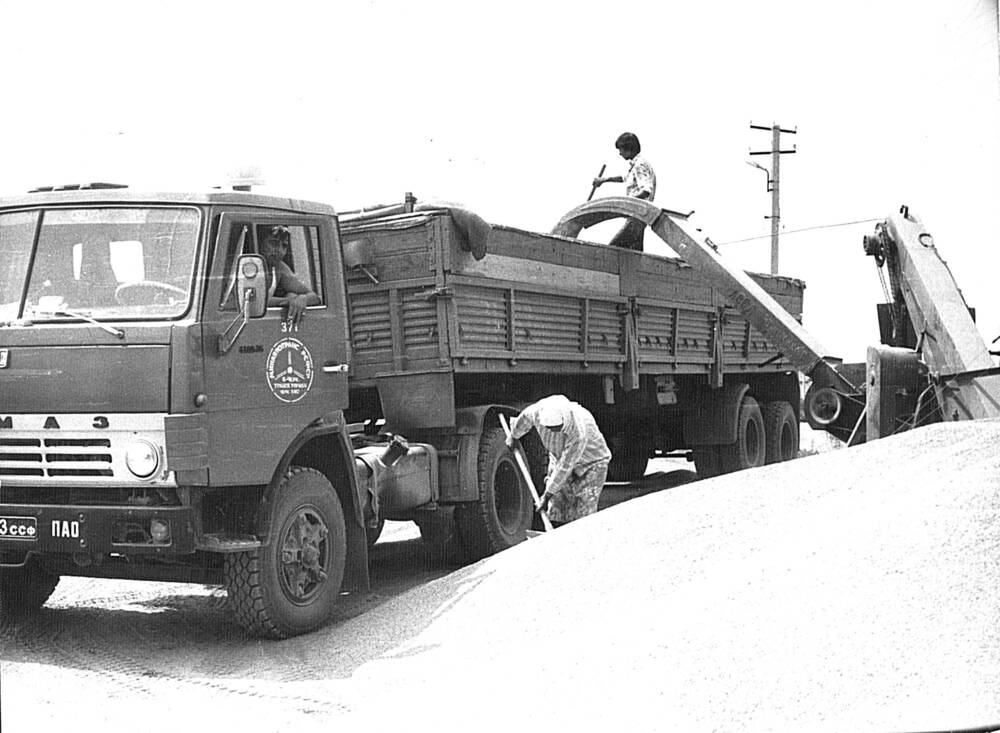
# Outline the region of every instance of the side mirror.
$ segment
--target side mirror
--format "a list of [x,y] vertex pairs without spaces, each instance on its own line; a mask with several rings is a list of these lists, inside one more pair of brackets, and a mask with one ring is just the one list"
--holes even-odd
[[266,268],[263,258],[258,255],[240,255],[237,265],[237,292],[241,309],[246,308],[246,318],[258,318],[263,317],[266,311],[268,298],[266,276]]
[[218,348],[220,354],[225,354],[232,348],[249,319],[263,317],[266,311],[268,298],[265,261],[260,255],[240,255],[236,267],[236,289],[240,312],[219,337]]

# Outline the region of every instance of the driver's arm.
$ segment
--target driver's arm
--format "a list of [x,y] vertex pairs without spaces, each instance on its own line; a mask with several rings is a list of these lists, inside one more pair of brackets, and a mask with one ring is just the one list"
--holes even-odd
[[311,305],[316,305],[320,303],[320,298],[311,288],[298,278],[285,263],[281,263],[274,273],[277,281],[275,292],[280,292],[285,294],[272,296],[268,300],[268,306],[279,307],[288,305],[287,318],[296,323],[300,320],[306,308]]

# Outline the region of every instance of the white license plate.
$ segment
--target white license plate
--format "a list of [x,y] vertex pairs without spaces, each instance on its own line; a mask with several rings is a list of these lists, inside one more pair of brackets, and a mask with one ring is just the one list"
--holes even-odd
[[0,539],[36,540],[37,536],[36,518],[32,517],[24,517],[0,516]]

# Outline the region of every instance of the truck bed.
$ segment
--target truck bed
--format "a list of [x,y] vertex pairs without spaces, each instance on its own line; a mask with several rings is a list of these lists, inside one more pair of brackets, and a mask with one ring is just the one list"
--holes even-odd
[[[529,232],[506,226],[493,226],[485,257],[479,260],[461,247],[461,239],[447,210],[394,216],[342,225],[342,241],[368,239],[372,245],[369,265],[348,271],[348,294],[353,353],[352,379],[360,386],[379,375],[444,369],[455,372],[522,372],[613,373],[622,370],[629,358],[637,359],[640,374],[706,374],[716,358],[715,331],[720,316],[723,371],[787,371],[793,367],[710,284],[679,259],[629,251],[558,236]],[[786,276],[750,275],[794,317],[801,320],[804,282]]]

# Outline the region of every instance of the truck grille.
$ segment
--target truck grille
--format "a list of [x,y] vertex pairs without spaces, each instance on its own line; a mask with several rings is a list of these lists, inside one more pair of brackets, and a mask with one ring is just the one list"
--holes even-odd
[[114,477],[111,440],[102,438],[0,438],[0,477]]

